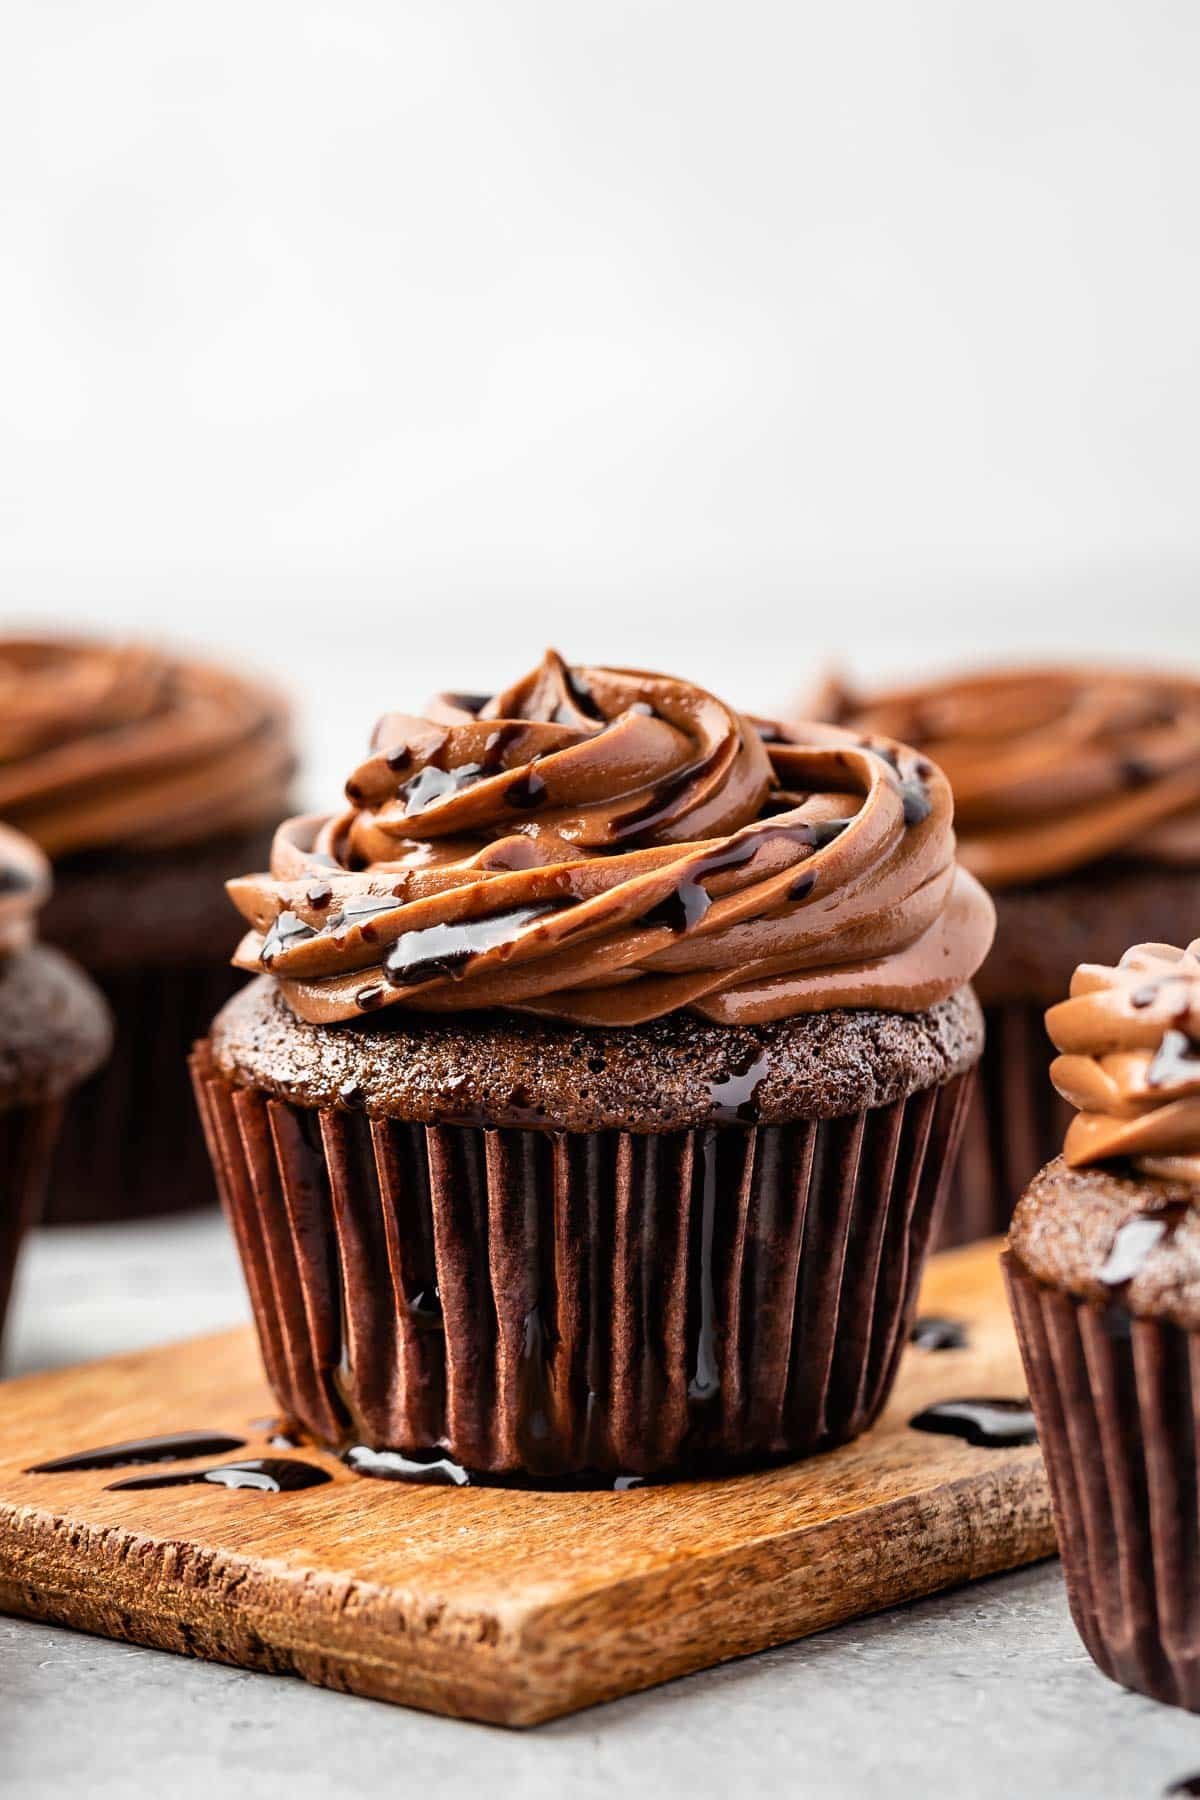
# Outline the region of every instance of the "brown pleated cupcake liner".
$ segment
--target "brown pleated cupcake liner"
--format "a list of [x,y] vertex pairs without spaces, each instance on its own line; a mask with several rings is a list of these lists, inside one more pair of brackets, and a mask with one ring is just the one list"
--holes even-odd
[[1053,1510],[1073,1618],[1093,1661],[1114,1681],[1165,1703],[1200,1711],[1200,1515],[1197,1510],[1200,1459],[1200,1335],[1167,1323],[1130,1317],[1123,1308],[1081,1301],[1034,1279],[1010,1253],[1004,1259],[1009,1293],[1050,1484]]
[[324,1444],[421,1451],[439,1448],[473,1471],[543,1475],[701,1471],[805,1454],[855,1436],[877,1417],[893,1381],[969,1090],[969,1077],[850,1118],[782,1127],[726,1127],[653,1135],[416,1125],[335,1109],[309,1110],[221,1077],[202,1043],[192,1061],[197,1093],[221,1190],[244,1266],[267,1375],[283,1411]]
[[60,1101],[33,1107],[17,1107],[0,1112],[0,1329],[2,1333],[19,1251],[26,1230],[38,1220],[42,1207],[48,1168],[63,1111]]
[[985,1008],[986,1042],[980,1066],[977,1096],[967,1116],[959,1158],[948,1189],[936,1248],[941,1249],[1006,1232],[1017,1201],[1033,1176],[1060,1151],[1073,1111],[1050,1084],[1049,1067],[1055,1053],[1045,1030],[1045,1007],[1039,1003],[1017,1003]]
[[98,973],[94,978],[111,1006],[116,1031],[111,1059],[69,1099],[66,1124],[53,1162],[46,1206],[46,1223],[74,1224],[143,1217],[216,1205],[217,1193],[188,1075],[188,1056],[216,1012],[243,983],[245,977],[223,964],[174,969],[145,969]]

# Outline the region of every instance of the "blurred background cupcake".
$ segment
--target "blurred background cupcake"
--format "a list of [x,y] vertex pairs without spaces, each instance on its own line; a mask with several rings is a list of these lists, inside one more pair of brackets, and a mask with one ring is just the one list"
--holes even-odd
[[35,942],[35,916],[50,892],[49,866],[33,844],[14,832],[0,826],[0,1332],[3,1324],[21,1238],[40,1210],[50,1156],[61,1126],[64,1100],[95,1069],[110,1049],[111,1029],[107,1007],[94,985],[60,953]]
[[1036,1176],[1015,1211],[1005,1272],[1045,1458],[1072,1613],[1090,1654],[1111,1678],[1160,1700],[1200,1711],[1200,1558],[1196,1544],[1200,1487],[1200,944],[1198,939],[1185,951],[1151,943],[1131,949],[1115,967],[1081,966],[1071,984],[1071,998],[1047,1013],[1047,1028],[1060,1053],[1051,1073],[1074,1116],[1061,1155]]
[[950,789],[937,767],[903,747],[828,728],[760,728],[690,682],[626,670],[569,667],[555,655],[497,696],[447,695],[422,716],[386,715],[336,815],[289,820],[276,837],[269,873],[230,884],[249,929],[236,961],[261,977],[224,1008],[196,1059],[197,1090],[243,1261],[268,1374],[284,1411],[323,1442],[509,1474],[647,1473],[719,1468],[812,1451],[856,1435],[878,1415],[895,1372],[982,1040],[971,980],[992,939],[992,904],[954,858]]
[[216,1198],[187,1084],[186,1059],[191,1043],[238,980],[227,964],[235,940],[222,887],[226,876],[266,862],[271,826],[288,799],[293,766],[288,709],[278,694],[230,671],[135,643],[23,638],[0,639],[0,816],[36,841],[54,864],[54,892],[43,917],[42,935],[77,959],[95,978],[111,1004],[117,1030],[113,1057],[77,1097],[57,1154],[48,1215],[53,1220],[101,1219],[198,1206]]
[[998,913],[995,946],[976,982],[988,1024],[979,1103],[971,1115],[944,1219],[943,1242],[951,1243],[1002,1231],[1026,1182],[1059,1148],[1069,1115],[1046,1079],[1050,1056],[1042,1021],[1043,1010],[1065,992],[1075,967],[1084,961],[1112,963],[1136,940],[1188,942],[1200,922],[1200,681],[1162,671],[1064,666],[987,671],[915,686],[860,693],[831,682],[818,700],[818,715],[903,739],[935,758],[952,782],[960,859],[992,892]]

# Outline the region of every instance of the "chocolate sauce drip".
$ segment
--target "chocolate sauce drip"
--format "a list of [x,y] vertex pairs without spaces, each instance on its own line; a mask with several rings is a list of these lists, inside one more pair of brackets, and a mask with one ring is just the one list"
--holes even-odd
[[917,775],[902,781],[900,789],[905,825],[911,827],[921,823],[929,817],[932,811],[932,803],[924,782]]
[[405,817],[416,816],[441,799],[454,795],[483,778],[486,772],[482,764],[471,762],[445,771],[432,764],[427,764],[409,781],[400,787],[399,796],[403,802]]
[[612,839],[618,842],[646,832],[670,818],[676,799],[705,777],[727,751],[728,739],[720,743],[712,753],[701,762],[680,770],[660,783],[642,802],[613,823],[611,830]]
[[1139,1216],[1125,1222],[1117,1231],[1105,1263],[1097,1273],[1097,1279],[1108,1286],[1116,1287],[1129,1283],[1139,1273],[1152,1251],[1166,1235],[1169,1229],[1169,1221],[1163,1217]]
[[490,734],[485,743],[483,765],[489,772],[502,768],[505,753],[510,746],[524,735],[526,728],[522,723],[510,722],[500,726]]
[[1200,1081],[1200,1045],[1183,1030],[1172,1029],[1165,1032],[1145,1077],[1146,1087],[1155,1088]]
[[353,1473],[366,1477],[419,1485],[464,1487],[471,1484],[472,1478],[459,1463],[437,1451],[404,1452],[389,1450],[374,1450],[366,1446],[355,1446],[345,1453],[343,1460]]
[[751,861],[760,847],[762,838],[737,842],[700,860],[689,875],[681,880],[677,888],[645,914],[643,924],[657,926],[666,926],[679,935],[700,922],[707,914],[714,900],[701,884],[707,877],[725,870],[740,867]]
[[971,1446],[987,1448],[1008,1448],[1031,1444],[1037,1441],[1036,1423],[1028,1399],[994,1398],[965,1398],[936,1403],[914,1416],[909,1422],[912,1429],[964,1438]]
[[332,1478],[328,1471],[300,1460],[278,1458],[256,1458],[211,1467],[203,1470],[134,1478],[108,1484],[106,1491],[146,1490],[191,1485],[210,1484],[232,1489],[244,1488],[273,1493],[300,1491],[330,1482]]
[[533,810],[544,804],[547,797],[547,788],[544,779],[531,768],[527,773],[509,785],[504,793],[505,803],[516,809]]
[[696,1327],[696,1340],[692,1374],[688,1384],[688,1402],[706,1404],[716,1399],[720,1389],[720,1370],[717,1352],[715,1279],[713,1250],[714,1246],[717,1177],[717,1147],[714,1133],[707,1131],[699,1139],[702,1168],[701,1204],[698,1256],[699,1314]]
[[264,967],[269,967],[279,953],[293,947],[297,944],[315,938],[319,933],[289,909],[279,914],[273,922],[262,945],[260,959]]
[[138,1439],[76,1452],[31,1466],[25,1474],[48,1474],[173,1462],[201,1456],[222,1455],[245,1447],[245,1439],[225,1433],[195,1430]]
[[750,1049],[725,1081],[710,1084],[709,1097],[714,1122],[725,1124],[756,1124],[759,1116],[757,1097],[765,1079],[769,1061],[768,1053]]
[[560,704],[553,715],[553,723],[571,725],[576,724],[576,715],[590,721],[605,723],[605,717],[595,703],[590,686],[580,673],[563,663],[562,676],[572,706]]
[[815,850],[821,850],[836,840],[854,821],[849,818],[811,822],[807,826],[808,840]]
[[961,1322],[946,1317],[926,1316],[916,1320],[909,1334],[909,1342],[915,1347],[929,1351],[947,1351],[965,1348],[968,1341],[966,1329]]
[[348,895],[337,913],[331,916],[324,927],[329,934],[334,934],[356,926],[360,927],[362,936],[369,942],[374,938],[368,921],[378,916],[397,909],[397,899],[393,896],[380,896],[372,894]]
[[556,909],[557,903],[541,903],[513,909],[478,920],[441,924],[403,934],[384,960],[384,970],[391,985],[405,987],[446,976],[459,976],[471,958],[483,952],[515,941],[530,924]]

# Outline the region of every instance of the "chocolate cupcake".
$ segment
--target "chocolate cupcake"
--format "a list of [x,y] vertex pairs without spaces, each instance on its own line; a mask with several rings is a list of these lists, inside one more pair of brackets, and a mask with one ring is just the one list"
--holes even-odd
[[1046,1462],[1073,1618],[1093,1659],[1115,1681],[1166,1702],[1200,1711],[1200,1556],[1196,1545],[1200,1496],[1200,943],[1199,939],[1185,952],[1160,945],[1138,945],[1114,967],[1084,966],[1075,974],[1069,1000],[1048,1012],[1047,1025],[1060,1054],[1051,1068],[1058,1091],[1077,1113],[1067,1133],[1063,1154],[1039,1173],[1020,1202],[1012,1224],[1005,1272]]
[[759,727],[689,683],[632,671],[568,667],[552,653],[534,672],[496,697],[449,695],[419,717],[385,716],[336,816],[290,820],[276,836],[270,871],[229,884],[250,929],[236,960],[260,977],[223,1010],[195,1057],[196,1090],[244,1265],[268,1374],[284,1412],[324,1444],[436,1458],[504,1477],[680,1473],[803,1454],[854,1436],[876,1417],[893,1379],[982,1036],[969,979],[991,940],[991,904],[955,862],[949,787],[938,769],[895,744],[870,749],[839,729]]
[[111,1031],[107,1010],[96,988],[61,953],[34,942],[34,919],[50,892],[49,867],[33,843],[0,826],[0,1331],[3,1326],[20,1240],[41,1206],[48,1161],[58,1132],[65,1096],[94,1070],[110,1049]]
[[286,708],[276,694],[227,672],[136,645],[19,639],[0,641],[0,816],[36,841],[54,862],[55,887],[41,923],[44,938],[68,952],[94,976],[110,1003],[116,1020],[116,1051],[104,1070],[80,1092],[59,1146],[48,1211],[52,1220],[101,1219],[211,1204],[215,1192],[187,1083],[186,1056],[196,1036],[240,981],[228,963],[237,940],[222,887],[227,877],[267,857],[272,827],[287,802],[293,761]]
[[1132,941],[1187,942],[1200,920],[1200,683],[1151,672],[1083,667],[999,671],[865,696],[831,683],[816,707],[821,717],[907,740],[937,760],[954,789],[960,860],[991,890],[998,911],[995,947],[975,982],[988,1022],[979,1101],[968,1120],[958,1175],[947,1202],[942,1241],[952,1243],[1001,1232],[1023,1187],[1062,1143],[1069,1116],[1047,1080],[1050,1055],[1042,1023],[1044,1010],[1065,992],[1077,964],[1114,963]]

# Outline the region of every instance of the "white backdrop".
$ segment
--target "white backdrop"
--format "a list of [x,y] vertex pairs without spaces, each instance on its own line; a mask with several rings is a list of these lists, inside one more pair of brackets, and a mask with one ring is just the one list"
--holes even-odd
[[1200,657],[1198,581],[1200,10],[1192,0],[847,0],[210,0],[193,7],[129,0],[5,0],[0,88],[0,595],[6,620],[169,632],[275,672],[306,695],[313,797],[329,797],[383,706],[414,703],[435,683],[489,684],[526,665],[551,638],[566,652],[692,672],[750,705],[778,704],[834,653],[871,672],[1023,650]]

